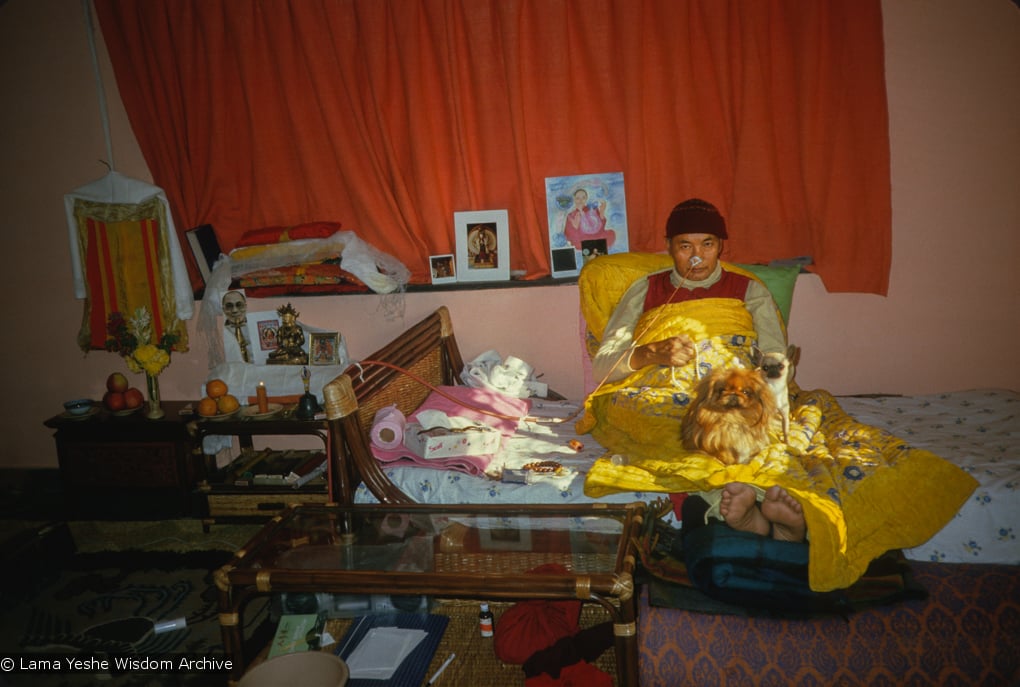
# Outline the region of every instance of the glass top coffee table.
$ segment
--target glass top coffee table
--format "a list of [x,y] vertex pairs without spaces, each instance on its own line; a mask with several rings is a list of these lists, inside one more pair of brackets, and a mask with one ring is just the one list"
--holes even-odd
[[[255,596],[279,592],[430,595],[481,600],[568,599],[601,604],[613,618],[618,685],[637,685],[636,602],[632,575],[635,561],[630,545],[640,528],[645,503],[626,504],[522,505],[399,505],[297,505],[279,514],[215,574],[220,594],[220,621],[226,653],[234,661],[230,681],[237,682],[246,667],[242,635],[244,606]],[[553,574],[524,574],[546,564],[555,564]]]

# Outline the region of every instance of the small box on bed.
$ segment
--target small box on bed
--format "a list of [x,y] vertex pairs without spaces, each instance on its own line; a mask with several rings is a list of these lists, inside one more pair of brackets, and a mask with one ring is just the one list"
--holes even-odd
[[500,449],[502,434],[494,429],[481,426],[467,430],[451,430],[440,428],[425,430],[418,423],[407,423],[404,436],[404,446],[422,458],[442,458],[462,456],[479,456],[493,454]]

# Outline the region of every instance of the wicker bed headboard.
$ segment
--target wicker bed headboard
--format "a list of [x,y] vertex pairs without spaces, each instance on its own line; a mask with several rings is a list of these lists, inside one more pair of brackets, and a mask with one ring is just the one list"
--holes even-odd
[[412,499],[391,484],[370,451],[370,432],[377,410],[395,404],[406,416],[416,410],[429,394],[430,388],[418,379],[434,386],[455,384],[464,365],[454,334],[448,308],[442,306],[430,315],[364,360],[351,366],[324,387],[325,409],[329,427],[334,500],[342,504],[352,503],[354,487],[362,480],[381,503],[412,503]]

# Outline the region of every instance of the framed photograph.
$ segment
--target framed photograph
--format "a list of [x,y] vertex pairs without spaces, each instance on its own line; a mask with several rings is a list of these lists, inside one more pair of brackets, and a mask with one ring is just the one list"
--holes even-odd
[[207,284],[212,270],[221,253],[220,247],[212,225],[206,224],[187,231],[186,237],[199,270],[203,281],[203,285]]
[[510,279],[509,260],[509,227],[507,210],[491,210],[489,211],[456,212],[454,216],[456,247],[456,281],[461,282],[506,281]]
[[430,261],[431,284],[439,284],[454,283],[457,281],[454,254],[441,255],[431,256]]
[[582,247],[581,251],[584,264],[598,256],[608,254],[608,247],[606,239],[597,239],[593,240],[585,240],[581,242]]
[[255,321],[258,334],[259,349],[262,351],[272,351],[278,348],[277,334],[279,329],[280,323],[278,318],[273,317],[268,319],[259,319]]
[[310,365],[338,365],[340,360],[339,349],[340,351],[340,335],[336,332],[310,332],[309,359]]
[[546,178],[547,213],[549,230],[551,273],[553,277],[576,277],[585,263],[600,255],[629,252],[629,244],[623,174],[616,172]]
[[581,252],[571,246],[558,248],[551,249],[551,276],[555,278],[562,277],[571,277],[578,276],[582,263]]
[[479,546],[482,551],[530,551],[532,547],[530,524],[530,518],[526,516],[501,516],[503,517],[481,518],[479,522]]

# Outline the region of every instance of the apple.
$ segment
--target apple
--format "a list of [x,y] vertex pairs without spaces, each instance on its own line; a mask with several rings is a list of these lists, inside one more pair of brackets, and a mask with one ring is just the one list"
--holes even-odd
[[131,409],[135,409],[141,407],[144,402],[144,397],[141,391],[137,388],[131,387],[124,392],[124,400],[126,408]]
[[113,412],[124,410],[126,406],[125,394],[123,392],[115,391],[109,391],[104,395],[102,400],[104,407]]
[[109,375],[106,381],[106,387],[108,391],[123,393],[129,388],[129,383],[124,373],[116,372]]

